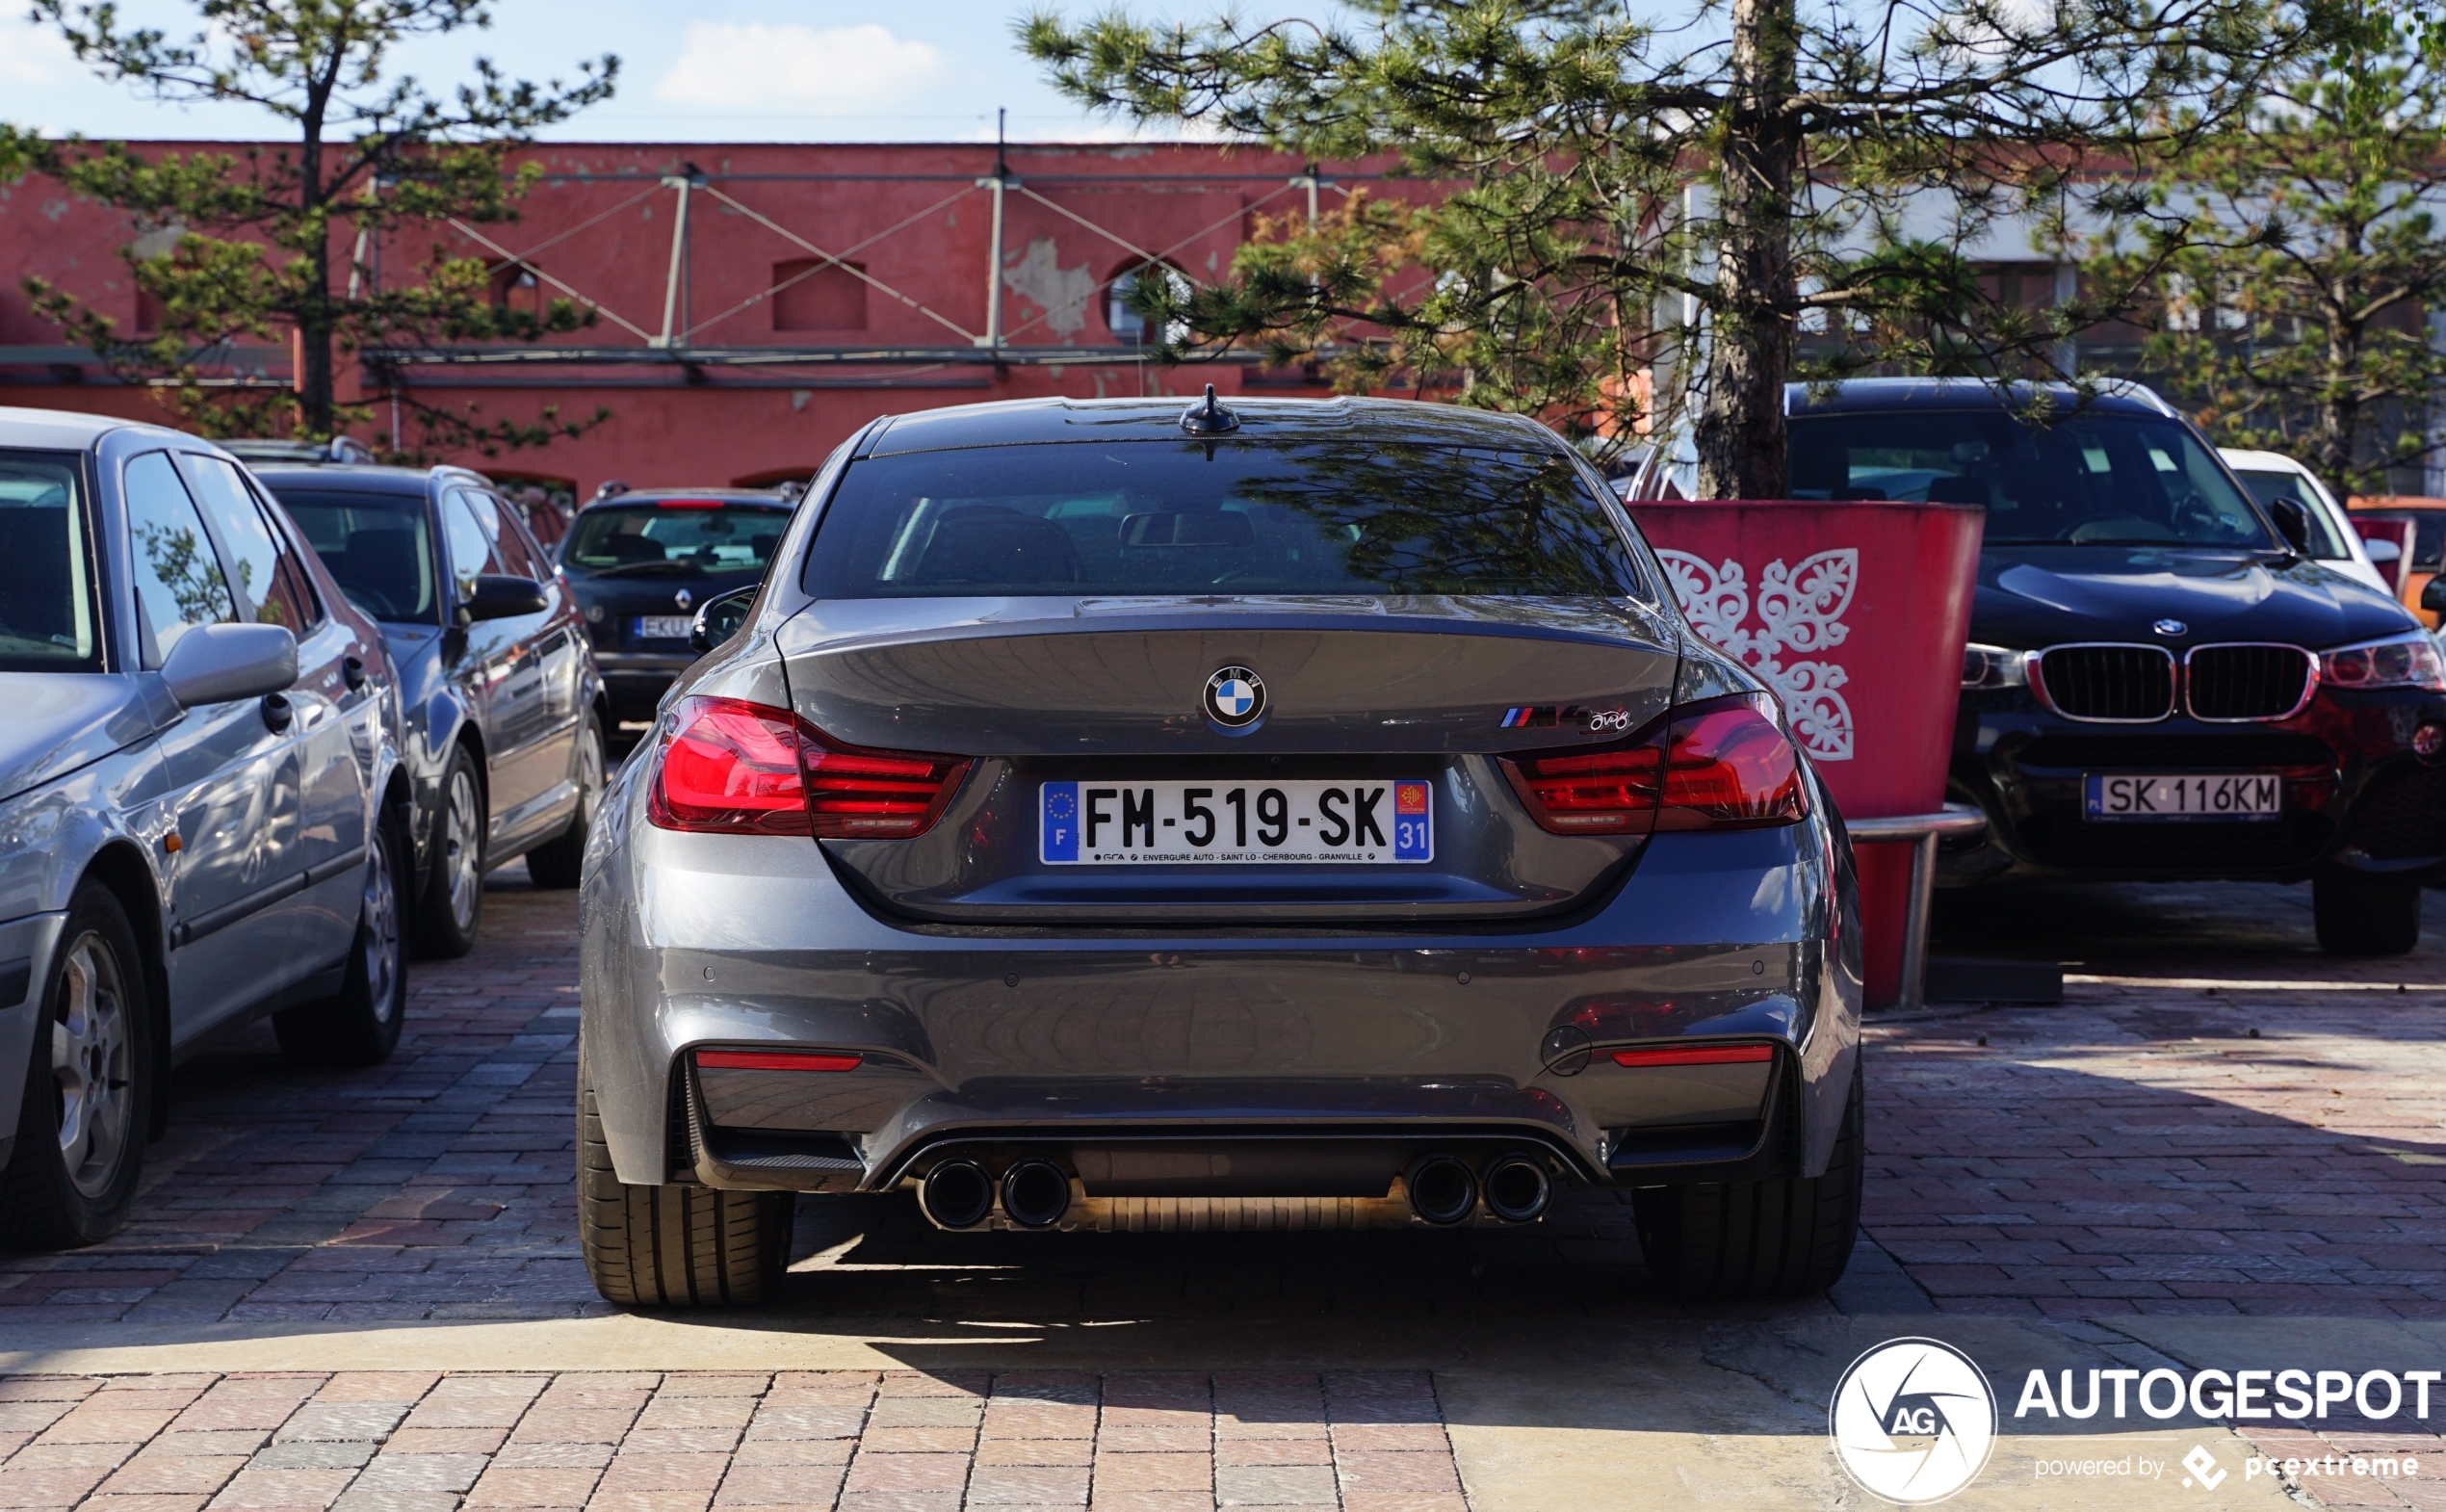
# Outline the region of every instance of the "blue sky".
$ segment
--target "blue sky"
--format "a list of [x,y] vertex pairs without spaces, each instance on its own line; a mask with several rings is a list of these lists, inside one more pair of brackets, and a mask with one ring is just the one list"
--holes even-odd
[[[708,0],[683,7],[639,0],[496,0],[492,28],[417,43],[400,54],[397,69],[437,86],[459,78],[471,57],[487,56],[513,77],[569,76],[577,60],[610,51],[623,60],[618,95],[549,135],[566,141],[990,141],[997,106],[1008,108],[1013,140],[1105,140],[1131,134],[1124,125],[1095,120],[1055,94],[1013,44],[1011,26],[1029,0],[934,0],[901,6],[820,0]],[[98,138],[254,138],[273,131],[271,119],[244,106],[167,106],[96,77],[13,5],[0,14],[0,120]],[[169,0],[121,0],[122,17],[183,36],[194,31],[194,9]],[[1203,18],[1223,8],[1227,0],[1131,0],[1130,11],[1149,17]],[[1243,13],[1326,13],[1329,4],[1299,9],[1280,1],[1242,7]],[[1102,9],[1103,0],[1065,6],[1074,16]]]

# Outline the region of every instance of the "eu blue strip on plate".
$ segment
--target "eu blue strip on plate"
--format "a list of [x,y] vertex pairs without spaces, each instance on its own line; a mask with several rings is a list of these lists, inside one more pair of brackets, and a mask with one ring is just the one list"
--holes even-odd
[[1044,863],[1076,863],[1079,858],[1079,784],[1075,781],[1044,783],[1041,790],[1040,856]]

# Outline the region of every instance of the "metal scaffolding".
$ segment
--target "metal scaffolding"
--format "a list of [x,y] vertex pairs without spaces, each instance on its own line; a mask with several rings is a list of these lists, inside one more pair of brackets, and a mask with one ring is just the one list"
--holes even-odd
[[[460,344],[370,349],[360,355],[387,382],[408,382],[410,370],[449,370],[451,384],[486,383],[482,370],[589,367],[678,367],[694,382],[712,372],[745,374],[789,369],[919,368],[1144,366],[1155,352],[1143,345],[1078,346],[1018,340],[1055,316],[1047,309],[1014,326],[1005,326],[1003,235],[1007,200],[1017,195],[1126,251],[1137,261],[1097,285],[1090,298],[1105,296],[1117,279],[1158,267],[1195,286],[1200,280],[1171,260],[1208,236],[1288,195],[1303,194],[1307,218],[1314,222],[1320,191],[1349,192],[1310,166],[1258,198],[1161,248],[1145,248],[1052,198],[1015,174],[1001,145],[989,174],[715,174],[690,164],[612,206],[516,250],[473,224],[454,218],[448,226],[482,251],[496,267],[529,268],[542,283],[635,339],[635,344]],[[707,332],[832,268],[854,277],[869,289],[940,326],[950,340],[936,344],[723,345],[705,340]],[[541,267],[539,254],[657,196],[673,196],[673,219],[659,327],[654,329]],[[984,330],[976,330],[849,260],[981,195],[989,197]],[[726,190],[760,182],[936,182],[957,186],[950,194],[855,243],[834,250]],[[808,265],[701,321],[692,313],[690,213],[694,197],[707,196],[809,256]],[[1038,178],[1038,185],[1249,185],[1265,181],[1254,175],[1198,174],[1116,178],[1062,174]],[[603,185],[600,177],[547,174],[542,184]],[[1263,364],[1262,353],[1235,352],[1220,360],[1248,365]]]

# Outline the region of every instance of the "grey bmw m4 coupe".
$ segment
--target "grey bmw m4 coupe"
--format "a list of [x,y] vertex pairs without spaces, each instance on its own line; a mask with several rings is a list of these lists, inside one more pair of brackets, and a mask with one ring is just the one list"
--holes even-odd
[[642,1306],[758,1303],[777,1294],[795,1201],[904,1190],[941,1229],[1241,1229],[1534,1223],[1566,1187],[1628,1190],[1651,1268],[1683,1293],[1746,1296],[1820,1290],[1842,1272],[1857,1232],[1861,1172],[1857,895],[1842,823],[1764,688],[1683,623],[1656,562],[1604,482],[1552,433],[1525,420],[1397,401],[1219,402],[1018,402],[878,419],[828,460],[735,629],[683,676],[608,793],[583,870],[579,1187],[585,1260],[605,1297]]

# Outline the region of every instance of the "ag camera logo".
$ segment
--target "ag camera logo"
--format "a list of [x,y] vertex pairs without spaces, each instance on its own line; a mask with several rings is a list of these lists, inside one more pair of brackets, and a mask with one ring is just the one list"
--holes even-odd
[[1998,1412],[1991,1386],[1978,1366],[1960,1350],[1931,1338],[1903,1338],[1877,1345],[1853,1362],[1837,1384],[1830,1409],[1830,1434],[1837,1459],[1856,1483],[1874,1497],[1899,1505],[1919,1506],[1945,1500],[1968,1485],[1986,1468],[1998,1429]]

